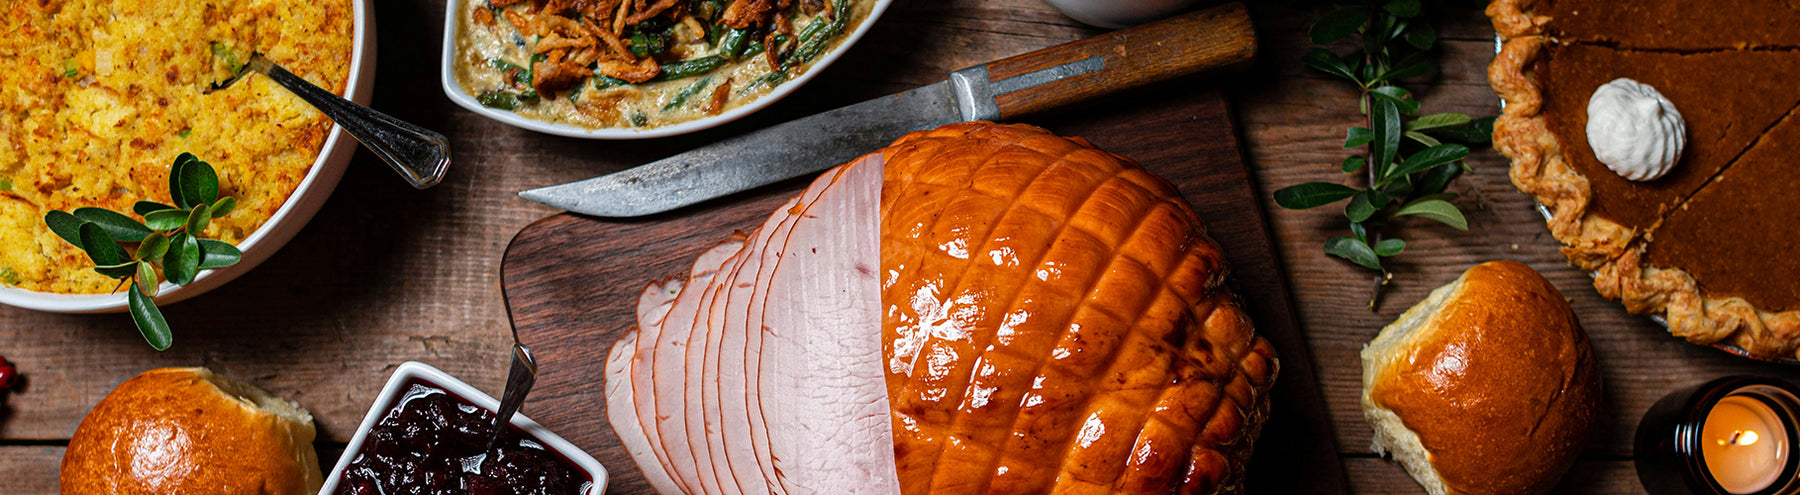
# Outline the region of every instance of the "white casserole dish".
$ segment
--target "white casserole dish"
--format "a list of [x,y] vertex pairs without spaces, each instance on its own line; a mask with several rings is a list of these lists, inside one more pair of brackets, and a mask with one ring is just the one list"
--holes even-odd
[[800,74],[780,84],[756,100],[715,115],[676,124],[648,129],[628,128],[613,128],[593,129],[526,118],[510,111],[485,107],[478,102],[475,96],[463,89],[455,74],[456,46],[460,13],[464,11],[463,2],[484,0],[451,0],[446,6],[441,66],[441,86],[447,97],[465,109],[512,126],[554,135],[579,138],[616,140],[653,138],[678,135],[703,130],[736,120],[764,108],[788,95],[812,79],[838,59],[865,35],[891,4],[893,0],[875,0],[867,17],[834,48]]
[[[331,495],[336,490],[343,472],[360,450],[369,432],[406,392],[406,384],[418,381],[440,388],[470,401],[475,405],[491,412],[498,410],[498,400],[432,366],[417,362],[409,361],[400,365],[391,376],[370,409],[333,469],[326,476],[319,495]],[[511,424],[523,431],[534,440],[561,455],[590,476],[594,482],[582,495],[603,495],[609,478],[606,469],[589,454],[520,413],[511,418]]]
[[[199,272],[194,281],[184,287],[163,281],[154,300],[160,305],[177,302],[209,291],[245,273],[265,260],[295,235],[314,215],[333,191],[359,144],[340,127],[334,125],[307,174],[280,208],[256,230],[236,245],[243,252],[240,262],[232,266]],[[65,313],[100,313],[125,311],[128,297],[124,291],[108,294],[63,294],[39,292],[0,286],[0,304],[42,311]],[[372,0],[352,0],[354,30],[351,64],[346,81],[346,98],[361,104],[368,105],[374,79],[375,43]]]

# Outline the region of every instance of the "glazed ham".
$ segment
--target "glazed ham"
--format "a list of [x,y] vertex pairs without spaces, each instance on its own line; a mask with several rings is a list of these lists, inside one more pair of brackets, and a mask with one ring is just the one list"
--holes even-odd
[[663,494],[960,493],[1233,493],[1241,490],[1243,469],[1266,411],[1277,362],[1227,287],[1225,263],[1193,211],[1172,187],[1129,161],[1035,127],[975,122],[912,133],[884,149],[827,172],[750,234],[737,234],[699,256],[687,277],[649,284],[637,305],[638,329],[615,344],[608,359],[606,392],[610,422],[653,487]]

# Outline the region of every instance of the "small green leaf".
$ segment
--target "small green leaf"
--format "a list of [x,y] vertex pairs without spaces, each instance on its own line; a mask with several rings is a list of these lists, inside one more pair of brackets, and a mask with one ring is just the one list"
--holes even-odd
[[1383,86],[1371,90],[1371,94],[1377,98],[1389,100],[1395,104],[1401,114],[1408,115],[1412,115],[1416,114],[1420,107],[1420,103],[1412,97],[1412,94],[1406,90],[1397,86]]
[[1401,239],[1394,238],[1390,239],[1385,239],[1376,244],[1374,248],[1374,252],[1377,256],[1384,257],[1392,257],[1402,252],[1405,247],[1405,242]]
[[1361,155],[1350,155],[1341,163],[1341,168],[1344,173],[1354,173],[1360,170],[1366,163],[1366,159]]
[[[1407,198],[1413,193],[1413,185],[1408,181],[1412,178],[1408,177],[1409,180],[1398,180],[1383,187],[1371,189],[1372,190],[1379,191],[1385,194],[1385,198],[1393,199],[1394,198]],[[1378,203],[1384,205],[1387,203]]]
[[1410,21],[1404,20],[1397,20],[1392,27],[1387,33],[1387,39],[1392,40],[1398,38],[1406,31]]
[[47,226],[54,233],[76,247],[86,250],[80,239],[79,227],[86,222],[70,213],[60,210],[52,210],[46,213],[44,220]]
[[1437,33],[1430,23],[1421,22],[1412,26],[1407,32],[1406,37],[1406,41],[1415,48],[1421,50],[1429,50],[1434,46],[1437,39]]
[[1367,237],[1365,224],[1360,222],[1351,222],[1349,225],[1352,232],[1356,239],[1366,243]]
[[137,214],[141,217],[146,217],[153,212],[165,210],[175,210],[179,208],[151,201],[139,201],[133,204],[133,212]]
[[1465,125],[1430,131],[1430,133],[1446,141],[1468,144],[1485,144],[1491,142],[1493,131],[1494,115],[1472,120]]
[[1428,52],[1419,52],[1407,56],[1398,61],[1388,70],[1377,76],[1373,82],[1382,82],[1426,75],[1436,71],[1436,62],[1427,56]]
[[201,234],[209,224],[211,218],[209,205],[202,203],[194,207],[191,211],[185,223],[186,232],[192,235],[197,236]]
[[1312,48],[1303,56],[1302,61],[1308,66],[1318,70],[1354,81],[1360,82],[1352,69],[1341,59],[1329,51],[1322,48]]
[[1377,177],[1385,177],[1396,156],[1401,135],[1401,119],[1398,108],[1390,99],[1376,99],[1371,114],[1374,138],[1371,144],[1371,164]]
[[1369,191],[1363,191],[1357,193],[1347,204],[1345,208],[1345,215],[1351,222],[1360,223],[1366,221],[1378,211],[1378,208],[1372,204]]
[[208,239],[198,239],[201,256],[197,268],[204,269],[214,269],[233,265],[239,262],[241,258],[241,251],[231,244],[216,240]]
[[1357,190],[1341,184],[1322,182],[1309,182],[1286,187],[1275,191],[1274,198],[1279,206],[1290,209],[1307,209],[1332,203],[1357,195]]
[[145,261],[138,261],[133,264],[136,266],[135,282],[137,290],[148,296],[153,297],[157,295],[159,285],[157,275],[154,269],[150,263]]
[[137,261],[132,261],[115,265],[97,266],[93,269],[98,273],[111,278],[122,279],[132,277],[137,271]]
[[1325,252],[1330,255],[1340,257],[1367,268],[1375,270],[1383,270],[1378,258],[1372,249],[1362,241],[1352,237],[1342,236],[1331,239],[1326,243]]
[[187,222],[190,215],[189,211],[178,209],[170,209],[152,212],[144,216],[146,220],[146,226],[157,231],[170,231],[182,228]]
[[208,215],[213,219],[218,219],[228,214],[235,209],[236,201],[234,197],[223,197],[213,204]]
[[133,285],[128,295],[128,305],[134,322],[148,343],[157,350],[166,350],[172,343],[171,331],[165,319],[150,297],[145,295]]
[[1394,196],[1381,189],[1372,189],[1365,190],[1368,194],[1368,200],[1370,205],[1378,209],[1384,208],[1393,200]]
[[198,159],[193,159],[181,168],[180,175],[181,199],[188,203],[180,206],[184,208],[190,208],[202,204],[209,204],[217,200],[219,195],[219,189],[218,178],[212,166],[206,162]]
[[1400,18],[1410,18],[1418,16],[1421,12],[1422,8],[1419,0],[1390,0],[1382,7],[1387,11]]
[[1422,194],[1430,195],[1442,192],[1452,180],[1461,175],[1462,167],[1452,164],[1444,164],[1429,170],[1419,178],[1416,184],[1415,191]]
[[13,186],[9,179],[0,176],[0,191],[11,191]]
[[125,215],[107,209],[92,207],[83,207],[74,210],[73,215],[80,219],[97,225],[102,228],[114,239],[121,242],[138,242],[153,232],[142,223]]
[[191,208],[192,204],[184,196],[183,180],[184,172],[189,164],[198,160],[192,153],[183,152],[174,159],[169,170],[169,192],[173,201],[178,208],[183,209]]
[[1404,131],[1403,136],[1428,147],[1442,144],[1439,140],[1421,132],[1411,131]]
[[1344,148],[1347,149],[1353,148],[1367,144],[1374,140],[1375,136],[1372,130],[1368,128],[1352,126],[1348,129]]
[[81,245],[86,247],[85,251],[96,266],[117,265],[131,261],[128,255],[106,232],[101,226],[91,223],[83,223],[79,228],[79,237],[82,241]]
[[140,260],[159,260],[166,252],[169,245],[169,239],[163,233],[152,233],[144,238],[140,243],[135,253],[134,258]]
[[1468,124],[1472,119],[1469,115],[1453,112],[1446,112],[1424,115],[1405,123],[1402,130],[1411,131],[1426,131],[1456,127]]
[[19,284],[20,280],[18,274],[9,266],[0,267],[0,283],[11,286],[15,286]]
[[1384,177],[1381,182],[1386,183],[1407,175],[1441,165],[1451,163],[1466,157],[1469,153],[1469,149],[1463,145],[1455,144],[1444,144],[1430,147],[1413,154],[1405,159],[1402,164]]
[[197,240],[192,236],[186,233],[181,233],[172,238],[167,252],[163,258],[163,267],[164,277],[173,284],[185,286],[193,281],[198,271],[200,252]]
[[1468,230],[1467,220],[1459,210],[1452,204],[1441,199],[1433,199],[1416,200],[1404,206],[1394,213],[1394,217],[1412,215],[1419,216],[1443,223],[1459,230]]
[[1344,7],[1329,12],[1319,18],[1310,28],[1309,35],[1313,44],[1327,44],[1352,35],[1368,21],[1368,10],[1360,7]]
[[1392,27],[1396,19],[1390,16],[1376,16],[1369,29],[1362,30],[1363,52],[1371,54],[1386,55],[1385,48],[1386,35]]

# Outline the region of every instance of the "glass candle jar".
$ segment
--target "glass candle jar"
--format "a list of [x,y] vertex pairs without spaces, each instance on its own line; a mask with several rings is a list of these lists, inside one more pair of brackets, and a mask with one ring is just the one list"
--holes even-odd
[[1653,495],[1701,494],[1712,495],[1759,495],[1800,494],[1800,456],[1794,452],[1796,440],[1800,440],[1800,388],[1782,380],[1749,376],[1732,376],[1675,391],[1653,405],[1637,427],[1634,448],[1636,471],[1646,490]]

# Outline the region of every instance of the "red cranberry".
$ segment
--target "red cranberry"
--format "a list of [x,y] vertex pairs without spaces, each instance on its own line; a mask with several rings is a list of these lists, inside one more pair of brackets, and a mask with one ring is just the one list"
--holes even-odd
[[17,385],[18,377],[17,371],[13,365],[0,356],[0,391],[10,390]]

